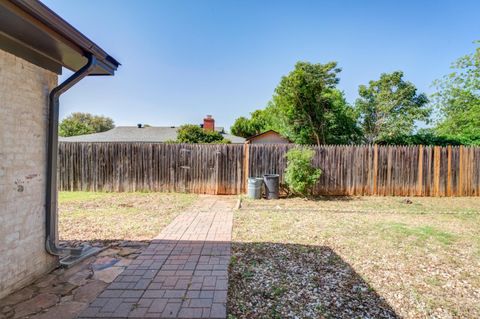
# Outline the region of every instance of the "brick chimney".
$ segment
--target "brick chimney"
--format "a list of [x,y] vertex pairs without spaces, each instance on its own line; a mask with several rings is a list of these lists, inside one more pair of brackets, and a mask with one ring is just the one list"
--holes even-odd
[[203,129],[206,131],[214,131],[215,127],[215,121],[212,116],[213,115],[207,115],[205,119],[204,117],[203,124]]

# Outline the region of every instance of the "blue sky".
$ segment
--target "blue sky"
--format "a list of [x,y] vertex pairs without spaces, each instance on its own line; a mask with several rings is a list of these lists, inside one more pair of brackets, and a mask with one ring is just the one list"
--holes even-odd
[[287,74],[298,60],[323,63],[335,60],[343,70],[339,87],[345,92],[348,101],[353,103],[357,95],[358,86],[379,77],[380,73],[403,70],[408,80],[416,84],[420,91],[432,93],[431,82],[449,72],[450,63],[460,56],[472,52],[475,47],[472,41],[480,39],[480,24],[478,20],[480,1],[340,1],[220,0],[210,1],[190,0],[121,0],[83,1],[43,0],[43,2],[122,63],[115,77],[91,77],[82,81],[62,97],[62,117],[76,111],[89,112],[112,117],[117,125],[135,125],[140,122],[155,125],[178,125],[186,123],[200,123],[206,114],[213,114],[218,126],[229,127],[236,118],[266,105],[282,75]]

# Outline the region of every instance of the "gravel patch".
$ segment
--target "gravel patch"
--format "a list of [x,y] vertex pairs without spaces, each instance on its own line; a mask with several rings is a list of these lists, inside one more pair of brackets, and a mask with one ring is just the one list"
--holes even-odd
[[272,201],[245,202],[241,209],[235,212],[233,234],[233,257],[230,270],[229,312],[232,318],[448,318],[480,318],[480,214],[470,212],[478,210],[478,199],[446,199],[438,200],[413,198],[412,203],[396,198],[350,198],[311,201],[296,199]]
[[231,318],[397,318],[396,314],[386,302],[344,261],[328,247],[312,247],[301,245],[290,245],[271,243],[247,243],[243,244],[235,243],[233,248],[234,252],[230,268],[230,281],[228,310]]

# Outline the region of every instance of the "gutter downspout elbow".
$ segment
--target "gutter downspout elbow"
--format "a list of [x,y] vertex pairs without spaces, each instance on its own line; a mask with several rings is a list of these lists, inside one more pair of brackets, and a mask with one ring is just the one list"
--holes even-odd
[[58,134],[59,108],[59,99],[61,95],[91,73],[97,64],[97,60],[93,55],[89,55],[87,64],[84,66],[63,82],[52,90],[49,95],[49,121],[47,139],[47,165],[46,196],[46,241],[45,246],[48,253],[52,255],[65,257],[60,260],[61,265],[69,266],[73,260],[77,261],[85,258],[87,251],[92,251],[91,247],[82,247],[78,248],[62,247],[58,247],[58,210],[57,199],[58,195],[57,190]]

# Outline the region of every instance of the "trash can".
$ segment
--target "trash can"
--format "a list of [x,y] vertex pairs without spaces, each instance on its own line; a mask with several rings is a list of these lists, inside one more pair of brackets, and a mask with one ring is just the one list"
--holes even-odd
[[269,199],[278,199],[279,197],[279,175],[277,174],[265,174],[264,177],[265,186],[266,190],[266,198]]
[[261,178],[248,178],[248,197],[252,199],[260,199],[262,195],[262,191],[263,179]]

